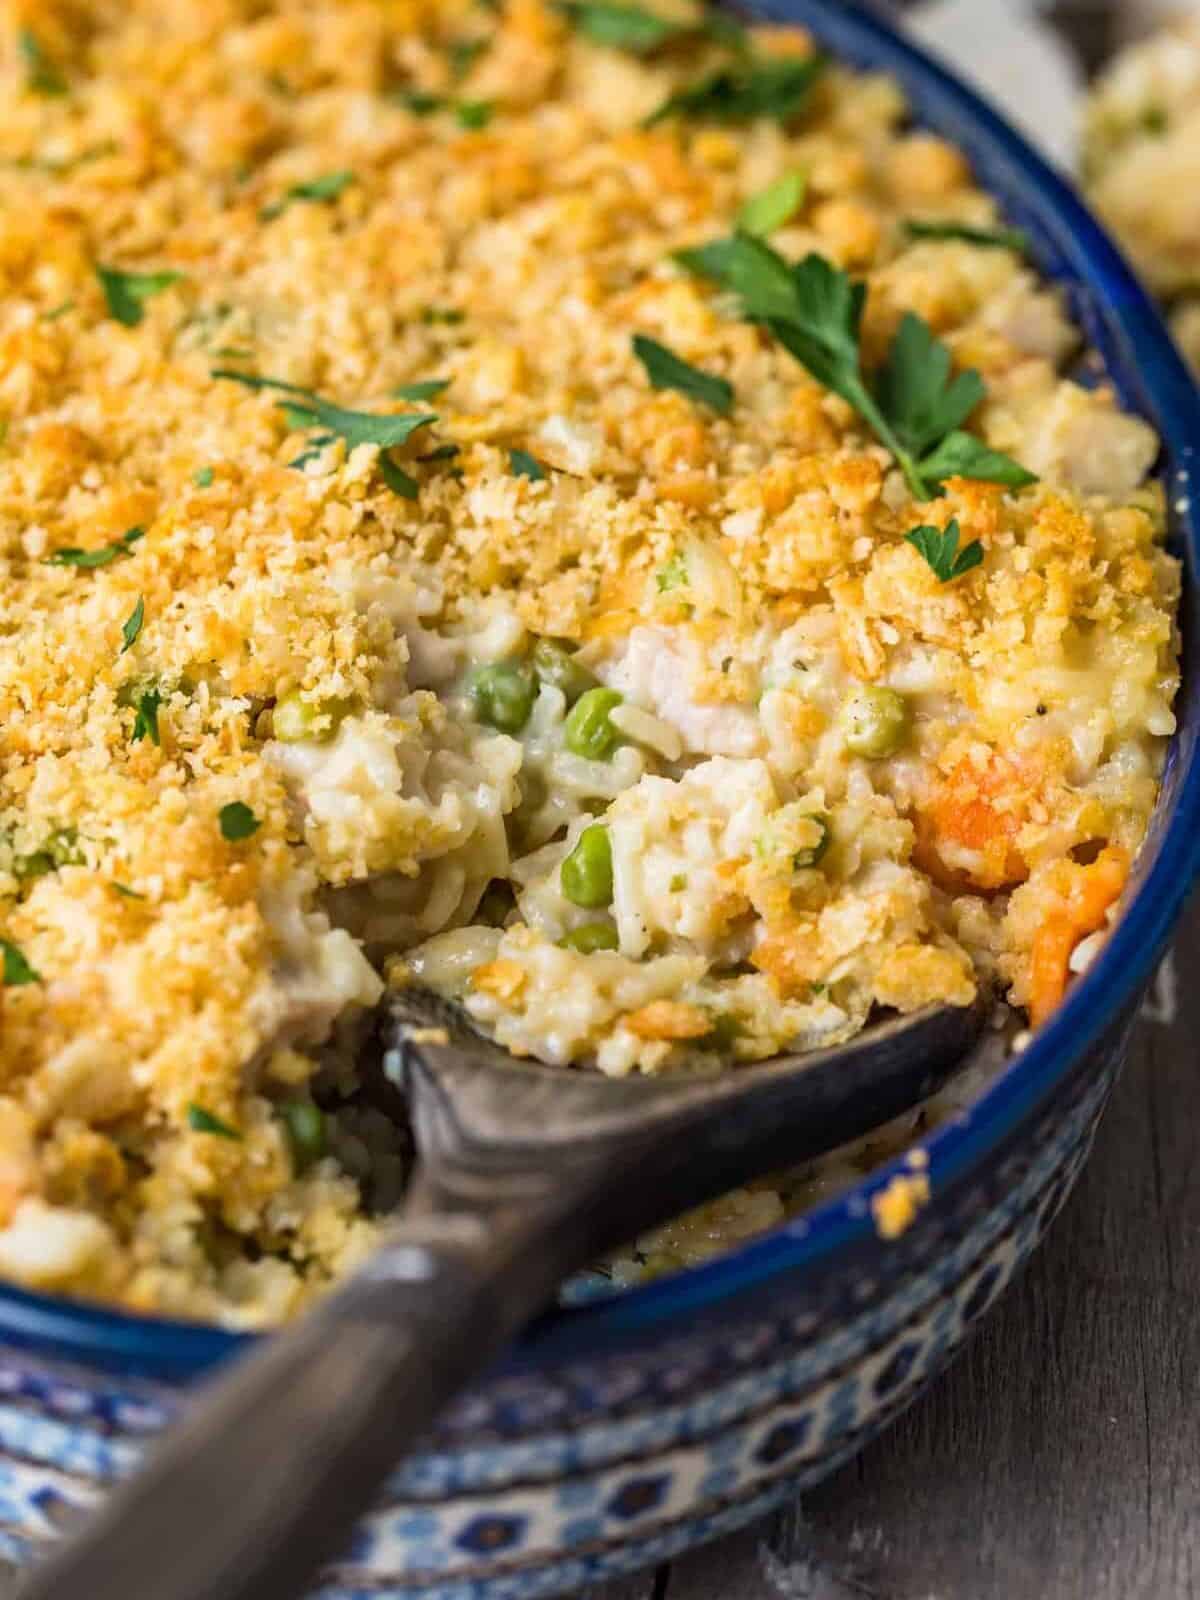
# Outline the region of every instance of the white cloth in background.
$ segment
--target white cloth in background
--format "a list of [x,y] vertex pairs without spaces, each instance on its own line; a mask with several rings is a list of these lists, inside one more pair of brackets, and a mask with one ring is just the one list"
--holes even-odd
[[1038,19],[1036,0],[930,0],[911,15],[908,28],[921,43],[947,61],[959,75],[980,89],[1050,158],[1070,172],[1077,162],[1079,106],[1084,76],[1065,44],[1048,24]]

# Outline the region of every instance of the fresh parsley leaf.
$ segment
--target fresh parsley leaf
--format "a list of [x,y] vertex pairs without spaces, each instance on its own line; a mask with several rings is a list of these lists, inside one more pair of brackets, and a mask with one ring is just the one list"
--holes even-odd
[[394,413],[378,414],[341,407],[300,386],[260,375],[239,373],[231,369],[215,368],[210,373],[214,378],[235,381],[249,388],[274,390],[292,398],[277,402],[289,425],[300,431],[318,426],[327,430],[330,435],[342,438],[349,450],[364,444],[373,444],[384,450],[401,445],[420,428],[430,425],[438,419],[435,413]]
[[806,174],[800,170],[786,173],[758,194],[749,198],[739,210],[738,225],[741,230],[751,235],[766,236],[790,222],[803,205],[807,181]]
[[122,557],[131,554],[131,546],[146,535],[143,527],[132,527],[112,544],[88,551],[78,547],[62,547],[45,558],[45,564],[74,567],[87,570],[101,568]]
[[261,823],[249,806],[239,800],[227,804],[220,809],[218,816],[220,831],[224,839],[229,842],[241,842],[252,836],[260,828]]
[[983,562],[983,549],[978,539],[959,549],[960,529],[957,519],[951,519],[944,530],[931,525],[922,525],[911,530],[905,536],[905,540],[919,551],[940,581],[944,583],[954,580]]
[[0,949],[3,953],[3,966],[2,981],[4,986],[10,987],[22,986],[43,981],[41,975],[29,962],[17,945],[6,939],[0,938]]
[[144,598],[140,595],[135,606],[122,628],[123,643],[119,654],[124,654],[132,647],[139,635],[143,625],[145,612]]
[[68,94],[68,84],[61,70],[47,52],[34,32],[27,27],[20,30],[17,41],[20,54],[25,65],[26,83],[31,92],[46,97],[60,97]]
[[902,225],[905,235],[913,240],[957,241],[970,243],[985,248],[1003,248],[1025,255],[1028,251],[1028,238],[1020,229],[1001,226],[990,228],[949,221],[906,219]]
[[194,1131],[208,1134],[235,1141],[242,1141],[242,1135],[208,1110],[194,1101],[187,1105],[186,1116],[189,1127]]
[[136,712],[135,720],[131,734],[131,742],[139,742],[147,736],[155,746],[161,746],[161,738],[158,724],[158,713],[164,697],[156,687],[149,687],[141,691],[133,702]]
[[585,0],[569,0],[558,7],[580,34],[595,44],[644,56],[651,54],[665,44],[692,31],[691,25],[670,20],[636,6]]
[[461,446],[455,443],[447,442],[415,458],[421,463],[432,463],[451,460],[457,457],[461,452]]
[[957,475],[1019,487],[1037,480],[1022,467],[961,430],[961,425],[985,394],[979,374],[969,370],[952,375],[950,353],[922,320],[909,312],[902,321],[883,367],[870,380],[861,368],[860,331],[867,290],[824,258],[812,253],[793,266],[762,240],[742,233],[678,253],[675,259],[688,270],[714,280],[737,294],[747,319],[763,324],[819,382],[848,402],[896,459],[915,498],[933,499],[946,478]]
[[470,130],[484,129],[491,121],[495,111],[495,105],[489,101],[459,101],[455,108],[455,115],[461,127]]
[[434,413],[379,414],[357,411],[337,406],[314,395],[302,405],[284,403],[282,408],[296,426],[322,426],[344,440],[349,450],[364,444],[374,444],[383,450],[404,444],[412,434],[438,420]]
[[357,181],[355,173],[349,170],[341,170],[289,186],[282,198],[262,208],[259,213],[261,220],[272,220],[280,215],[294,202],[330,203],[336,200],[346,189]]
[[523,450],[514,448],[509,450],[509,470],[512,475],[525,477],[535,481],[544,481],[547,475],[543,465],[531,454]]
[[394,398],[415,401],[426,401],[435,398],[449,386],[451,379],[435,379],[399,385],[390,392]]
[[657,390],[667,389],[676,390],[708,406],[722,415],[728,415],[733,405],[734,388],[726,379],[706,373],[684,361],[662,344],[639,333],[632,338],[633,351],[645,369],[652,386]]
[[668,118],[679,116],[736,124],[767,117],[784,124],[790,123],[804,106],[826,65],[825,57],[815,56],[802,60],[767,60],[720,68],[670,96],[642,124],[649,128]]
[[928,482],[940,487],[948,478],[955,477],[997,483],[1010,488],[1022,488],[1038,481],[1037,475],[1030,472],[1009,456],[991,449],[975,436],[959,431],[952,431],[920,463],[921,476]]
[[[802,316],[827,324],[841,319],[850,325],[844,341],[847,350],[856,353],[861,309],[853,306],[853,285],[819,256],[811,256],[795,268],[762,240],[741,233],[676,253],[675,260],[694,274],[712,279],[738,295],[747,319],[768,324],[797,319]],[[828,282],[822,269],[828,269]]]
[[304,397],[309,395],[310,391],[300,386],[257,374],[241,372],[234,369],[211,368],[210,377],[234,382],[254,390],[272,390]]
[[378,459],[379,472],[386,486],[394,493],[407,500],[417,500],[419,493],[419,486],[416,480],[399,466],[387,453],[381,453]]
[[110,315],[125,326],[132,327],[139,325],[143,320],[145,302],[180,281],[184,275],[176,271],[165,270],[156,272],[126,272],[96,264],[95,271],[103,291]]
[[197,470],[193,475],[193,483],[200,488],[209,488],[214,481],[214,469],[210,466],[205,466]]
[[904,447],[912,456],[920,457],[951,432],[959,427],[985,396],[985,387],[978,373],[969,369],[951,377],[951,356],[947,347],[936,339],[926,322],[910,312],[903,316],[887,358],[876,377],[875,390],[879,403]]

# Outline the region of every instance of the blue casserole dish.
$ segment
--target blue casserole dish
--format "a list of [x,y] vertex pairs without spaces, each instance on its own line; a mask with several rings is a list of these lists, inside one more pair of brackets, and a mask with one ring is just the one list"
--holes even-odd
[[[767,0],[760,17],[807,27],[835,57],[897,78],[920,121],[962,147],[1011,220],[1029,235],[1040,269],[1067,291],[1075,316],[1127,406],[1149,418],[1163,439],[1173,544],[1186,561],[1184,688],[1160,802],[1121,923],[1065,1005],[968,1112],[923,1141],[933,1198],[912,1229],[890,1244],[877,1237],[869,1202],[901,1169],[894,1162],[831,1202],[714,1262],[642,1288],[549,1314],[445,1420],[429,1447],[396,1475],[323,1592],[327,1600],[533,1600],[661,1561],[758,1516],[831,1470],[909,1402],[940,1368],[1034,1247],[1076,1179],[1120,1065],[1135,1009],[1200,863],[1200,682],[1195,667],[1200,397],[1151,302],[1079,198],[988,105],[866,9],[829,0]],[[249,1341],[212,1328],[146,1319],[0,1287],[0,1554],[22,1564],[79,1516],[173,1416],[187,1388]]]

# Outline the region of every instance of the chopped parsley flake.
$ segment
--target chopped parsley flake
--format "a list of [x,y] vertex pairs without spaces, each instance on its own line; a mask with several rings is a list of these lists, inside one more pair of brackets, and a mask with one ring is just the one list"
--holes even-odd
[[594,44],[640,55],[649,55],[669,41],[680,38],[691,31],[691,24],[672,21],[636,6],[620,4],[576,2],[569,0],[558,7],[580,34]]
[[[482,129],[491,121],[496,108],[493,102],[480,100],[461,100],[416,90],[405,89],[393,92],[392,98],[418,117],[427,117],[440,112],[452,112],[461,126],[466,129]],[[427,318],[424,320],[444,320],[439,318]]]
[[59,320],[73,309],[76,303],[73,299],[69,299],[42,313],[41,320],[45,322],[53,322]]
[[960,527],[957,519],[951,519],[944,530],[931,525],[924,525],[914,528],[905,535],[905,540],[918,550],[940,581],[944,583],[954,580],[982,563],[983,551],[979,539],[974,540],[960,549]]
[[214,469],[210,466],[206,466],[197,470],[193,475],[193,483],[200,488],[209,488],[214,481]]
[[959,476],[1021,488],[1037,479],[1008,456],[990,449],[960,428],[985,395],[984,383],[978,373],[968,369],[951,376],[951,352],[916,314],[905,313],[883,366],[868,379],[861,366],[860,329],[868,289],[816,253],[793,265],[760,239],[742,233],[676,254],[676,260],[690,271],[715,280],[738,295],[746,318],[763,325],[819,382],[848,402],[895,458],[915,499],[936,498],[945,479]]
[[464,129],[477,130],[485,128],[491,121],[495,111],[494,103],[487,101],[460,101],[455,108],[455,114],[459,123]]
[[95,271],[105,297],[109,314],[117,321],[128,327],[138,326],[143,320],[145,302],[182,280],[183,274],[169,270],[154,272],[126,272],[96,264]]
[[138,742],[147,737],[156,746],[162,745],[158,723],[158,713],[164,697],[156,687],[149,687],[140,691],[132,702],[136,712],[135,720],[131,734],[131,742]]
[[22,986],[42,981],[40,973],[32,966],[17,945],[6,939],[0,938],[0,949],[3,953],[3,985],[7,987]]
[[633,337],[633,351],[642,364],[653,387],[658,390],[667,389],[676,390],[708,406],[722,415],[729,415],[734,397],[733,387],[727,380],[704,372],[690,365],[654,339],[638,334]]
[[490,40],[486,38],[456,40],[448,49],[448,58],[451,75],[456,83],[467,77],[478,60],[490,48]]
[[112,889],[118,894],[124,898],[142,901],[147,897],[144,894],[118,881],[113,881],[111,884]]
[[797,214],[804,202],[807,180],[805,172],[793,171],[782,176],[758,194],[751,197],[744,203],[738,215],[738,226],[744,233],[760,236],[766,236],[787,224]]
[[240,842],[252,836],[262,825],[248,805],[240,801],[234,801],[223,806],[218,815],[220,831],[224,839],[229,842]]
[[349,187],[357,181],[355,173],[349,170],[341,170],[307,181],[292,185],[285,192],[282,198],[262,208],[259,213],[260,220],[272,220],[280,215],[294,202],[332,203]]
[[544,467],[533,455],[521,449],[514,448],[509,451],[508,461],[510,473],[514,476],[525,477],[535,481],[544,481],[547,475]]
[[405,500],[416,500],[419,494],[419,485],[415,479],[405,471],[388,454],[381,454],[378,460],[379,472],[386,486],[394,493]]
[[186,1112],[188,1126],[194,1131],[236,1141],[241,1141],[242,1135],[204,1107],[194,1102],[189,1102]]
[[60,97],[68,94],[68,84],[61,70],[47,52],[34,32],[27,27],[21,29],[18,35],[18,48],[25,67],[27,86],[31,92],[46,97]]
[[436,325],[455,326],[461,324],[465,319],[465,314],[461,309],[432,306],[427,306],[421,311],[420,320],[427,325]]
[[124,654],[132,647],[139,635],[143,626],[145,611],[144,597],[139,596],[136,604],[122,628],[123,643],[119,654]]
[[103,567],[118,559],[131,553],[131,546],[146,535],[143,527],[132,527],[114,543],[92,550],[87,550],[77,547],[62,547],[44,559],[46,564],[92,570]]
[[912,240],[953,241],[964,242],[986,248],[1002,248],[1024,255],[1028,250],[1028,238],[1021,230],[1009,227],[980,227],[957,222],[914,219],[908,219],[902,224],[905,235]]
[[394,398],[412,401],[427,401],[435,398],[449,386],[451,379],[434,379],[399,385],[390,392]]
[[766,60],[719,68],[697,82],[674,93],[647,118],[643,126],[651,127],[666,119],[678,116],[710,120],[726,124],[738,124],[766,118],[788,125],[804,107],[827,63],[820,55],[801,60]]
[[686,560],[682,552],[676,552],[670,559],[656,574],[656,585],[659,592],[664,593],[686,586],[689,580]]
[[426,117],[445,108],[447,104],[445,97],[417,90],[401,89],[394,92],[391,97],[415,115],[421,117]]

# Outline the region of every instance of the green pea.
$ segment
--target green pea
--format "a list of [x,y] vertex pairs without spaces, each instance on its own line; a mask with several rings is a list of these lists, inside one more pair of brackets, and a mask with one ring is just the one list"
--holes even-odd
[[349,712],[348,702],[334,698],[306,700],[296,691],[291,691],[278,699],[272,713],[271,724],[274,738],[283,742],[301,742],[306,741],[327,742],[335,736],[340,723]]
[[291,1150],[295,1170],[298,1176],[324,1155],[326,1148],[325,1118],[321,1110],[310,1101],[298,1100],[285,1103],[280,1110]]
[[565,696],[568,706],[572,706],[588,691],[597,686],[597,679],[588,669],[577,661],[567,648],[551,638],[542,638],[537,641],[532,654],[533,665],[539,679],[559,689]]
[[813,845],[799,849],[793,855],[793,866],[797,869],[811,868],[817,865],[826,854],[831,840],[831,831],[828,817],[823,813],[812,813],[807,819],[815,824],[820,831],[819,837]]
[[903,744],[909,730],[911,715],[909,704],[903,695],[889,687],[868,685],[857,688],[848,699],[843,709],[843,728],[846,747],[855,754],[874,759],[890,756]]
[[468,690],[480,721],[508,734],[516,734],[524,728],[529,719],[537,693],[536,681],[527,669],[517,663],[494,663],[475,668],[468,679]]
[[574,849],[562,863],[560,879],[563,895],[574,904],[590,909],[606,908],[611,903],[613,895],[613,878],[611,845],[607,828],[599,824],[592,824],[583,830]]
[[620,742],[621,735],[612,724],[610,714],[615,707],[622,703],[623,697],[618,691],[597,686],[585,692],[570,711],[564,723],[564,741],[568,750],[580,756],[595,760],[607,760]]
[[599,951],[616,950],[619,946],[619,940],[615,929],[607,923],[588,923],[569,931],[558,943],[563,948],[570,949],[583,954],[589,954]]

